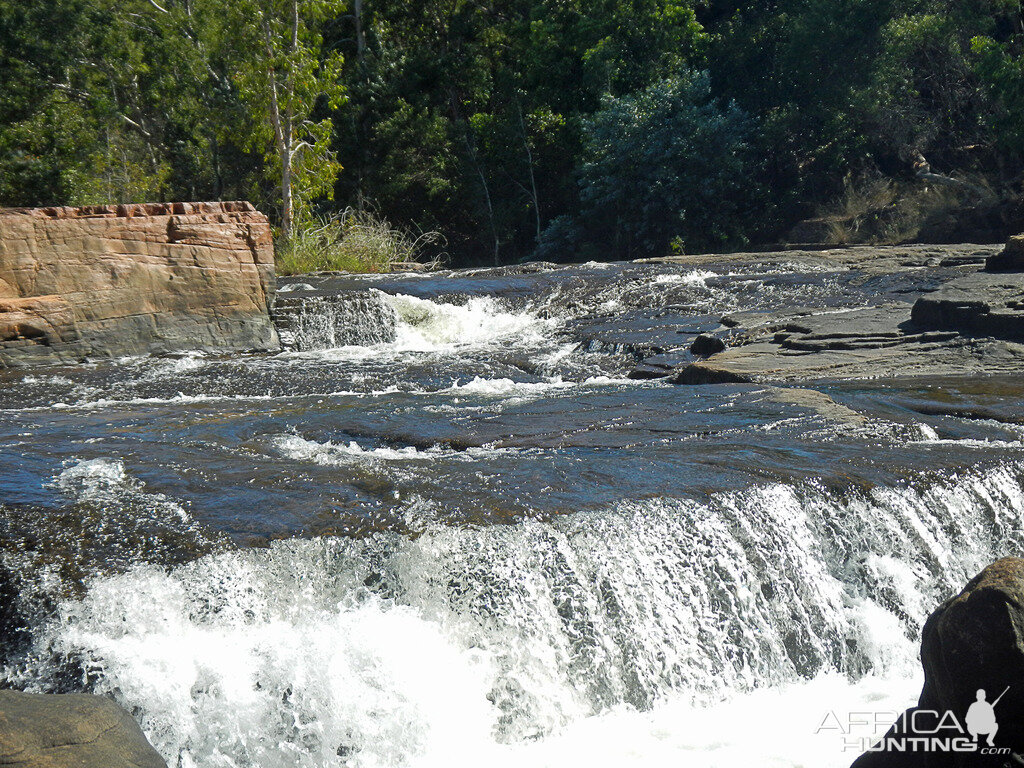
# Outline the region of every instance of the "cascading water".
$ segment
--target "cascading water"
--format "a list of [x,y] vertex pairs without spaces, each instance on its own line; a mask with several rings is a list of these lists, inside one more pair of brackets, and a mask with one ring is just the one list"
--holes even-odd
[[62,603],[57,617],[39,634],[24,682],[45,680],[50,659],[78,658],[94,690],[112,693],[136,712],[157,747],[179,765],[327,765],[339,754],[357,766],[440,764],[460,753],[495,761],[546,750],[536,739],[558,739],[584,719],[600,715],[611,729],[641,713],[699,703],[805,680],[909,675],[916,664],[914,639],[929,608],[1006,546],[1008,534],[1019,547],[1024,519],[1019,470],[1014,466],[927,487],[880,490],[843,499],[814,487],[767,486],[702,502],[655,500],[515,526],[453,528],[432,523],[428,504],[408,510],[422,528],[414,538],[378,534],[365,539],[290,540],[262,549],[211,555],[172,571],[145,566],[92,582],[85,598]]
[[[368,279],[373,290],[330,304],[324,284],[293,292],[292,350],[273,357],[140,360],[9,377],[0,395],[0,505],[0,586],[17,585],[21,644],[5,649],[3,683],[28,690],[88,690],[112,695],[132,712],[169,765],[184,768],[463,766],[848,765],[855,756],[815,729],[829,710],[900,711],[916,696],[918,632],[928,612],[991,559],[1024,548],[1022,428],[1013,424],[923,415],[904,406],[928,387],[831,383],[820,387],[859,419],[842,421],[755,385],[687,389],[625,379],[648,334],[659,349],[679,355],[714,313],[808,300],[840,307],[858,302],[856,281],[825,273],[759,273],[586,265],[570,270],[479,277]],[[974,386],[944,386],[944,396],[984,406],[989,394]]]
[[371,291],[339,294],[332,296],[305,296],[291,292],[279,296],[275,302],[274,315],[284,345],[288,348],[301,351],[347,346],[368,346],[393,342],[396,336],[397,315],[385,298],[379,292]]

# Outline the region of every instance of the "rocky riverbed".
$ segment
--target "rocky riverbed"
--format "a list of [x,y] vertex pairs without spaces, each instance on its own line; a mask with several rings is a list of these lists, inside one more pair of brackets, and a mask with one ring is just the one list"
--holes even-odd
[[[230,346],[158,356],[42,358],[0,371],[0,686],[38,694],[89,693],[117,701],[169,765],[322,768],[453,764],[638,766],[681,763],[716,768],[752,763],[846,767],[853,755],[814,728],[827,711],[907,710],[921,689],[916,646],[929,611],[996,558],[1024,550],[1024,385],[1011,321],[1015,273],[982,271],[1000,247],[910,246],[687,257],[614,264],[533,264],[432,274],[310,275],[281,281],[275,302],[256,324],[274,322],[281,347],[243,353]],[[43,724],[31,743],[47,747],[51,731]]]
[[955,247],[917,246],[913,247],[863,248],[800,254],[800,259],[812,259],[817,268],[849,269],[865,284],[899,275],[905,279],[897,294],[865,292],[863,304],[835,309],[792,306],[769,311],[745,311],[722,317],[723,330],[717,331],[726,348],[673,372],[672,380],[684,384],[759,382],[804,382],[827,378],[872,379],[912,376],[991,375],[1017,372],[1024,361],[1024,281],[1020,272],[985,272],[986,263],[1000,258],[1004,248],[968,246]]

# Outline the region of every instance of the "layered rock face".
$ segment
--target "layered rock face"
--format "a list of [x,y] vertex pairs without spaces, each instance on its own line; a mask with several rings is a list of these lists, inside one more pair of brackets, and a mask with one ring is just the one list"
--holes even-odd
[[949,282],[933,293],[920,298],[913,308],[913,321],[922,328],[955,330],[969,335],[984,336],[1024,342],[1024,274],[1024,236],[1019,235],[1010,238],[1005,248],[987,259],[984,271]]
[[[744,254],[728,258],[763,265],[805,264],[840,274],[845,271],[858,272],[857,283],[879,285],[877,296],[866,295],[866,306],[834,309],[824,306],[790,306],[730,313],[721,318],[719,328],[705,332],[720,341],[716,349],[703,343],[692,353],[699,358],[657,373],[674,383],[688,385],[740,383],[803,382],[839,379],[1018,374],[1024,364],[1024,238],[1011,238],[1008,247],[967,245],[953,246],[907,245],[851,248],[812,252],[792,251],[776,254]],[[681,256],[658,260],[700,264],[701,256]],[[897,279],[904,281],[897,291],[891,289]]]
[[268,221],[247,202],[221,203],[187,203],[0,210],[0,367],[78,361],[87,358],[170,352],[195,349],[211,351],[274,350],[280,345],[268,312],[274,289],[273,245]]

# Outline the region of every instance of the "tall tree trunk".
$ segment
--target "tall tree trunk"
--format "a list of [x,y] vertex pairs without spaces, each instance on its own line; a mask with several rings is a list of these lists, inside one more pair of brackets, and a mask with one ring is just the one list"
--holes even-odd
[[358,108],[353,111],[352,123],[354,136],[359,150],[357,166],[354,170],[356,186],[356,205],[359,212],[364,211],[364,182],[370,162],[370,142],[366,139],[367,133],[368,109],[366,103],[366,95],[369,91],[369,77],[365,62],[366,44],[366,35],[363,14],[363,0],[354,0],[353,4],[359,83],[353,103],[358,104]]
[[282,236],[286,242],[291,236],[291,186],[289,153],[282,121],[278,91],[277,74],[273,64],[274,57],[272,35],[269,21],[264,17],[263,22],[267,60],[267,71],[271,104],[271,120],[274,130],[275,146],[282,163],[281,187],[282,195]]
[[525,126],[521,103],[517,98],[517,110],[522,139],[527,159],[533,206],[535,217],[535,225],[536,229],[535,242],[539,245],[541,238],[541,217],[539,199],[535,177],[534,165],[534,161]]
[[486,178],[478,158],[474,140],[471,134],[472,129],[467,120],[462,118],[459,103],[454,92],[449,90],[449,100],[452,117],[463,129],[463,136],[469,157],[480,181],[488,216],[493,245],[493,261],[495,266],[500,266],[500,243],[493,204]]
[[291,0],[291,33],[288,52],[288,70],[285,89],[286,104],[283,129],[284,139],[282,158],[282,193],[283,203],[282,228],[285,239],[290,239],[294,225],[294,205],[292,175],[292,155],[295,144],[293,110],[295,85],[294,76],[295,58],[298,47],[299,17],[298,10],[299,0]]
[[366,43],[362,14],[362,0],[354,0],[353,5],[353,9],[357,50],[357,59],[361,69],[364,64]]
[[500,266],[500,242],[497,230],[495,215],[488,184],[477,156],[476,150],[469,135],[469,127],[467,124],[465,138],[472,162],[479,178],[484,195],[493,242],[493,261],[495,266]]

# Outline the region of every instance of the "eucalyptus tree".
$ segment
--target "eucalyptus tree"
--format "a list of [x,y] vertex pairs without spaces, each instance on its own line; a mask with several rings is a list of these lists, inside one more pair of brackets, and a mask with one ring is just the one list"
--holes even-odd
[[280,198],[280,225],[282,238],[290,239],[297,218],[308,214],[311,201],[320,196],[332,198],[335,181],[341,169],[332,146],[333,126],[329,113],[316,113],[321,102],[327,109],[337,109],[344,102],[345,88],[342,79],[342,55],[325,44],[322,29],[326,23],[345,12],[345,4],[337,0],[244,0],[220,5],[230,12],[234,25],[234,80],[241,99],[253,117],[250,145],[263,151],[269,169],[276,175]]

